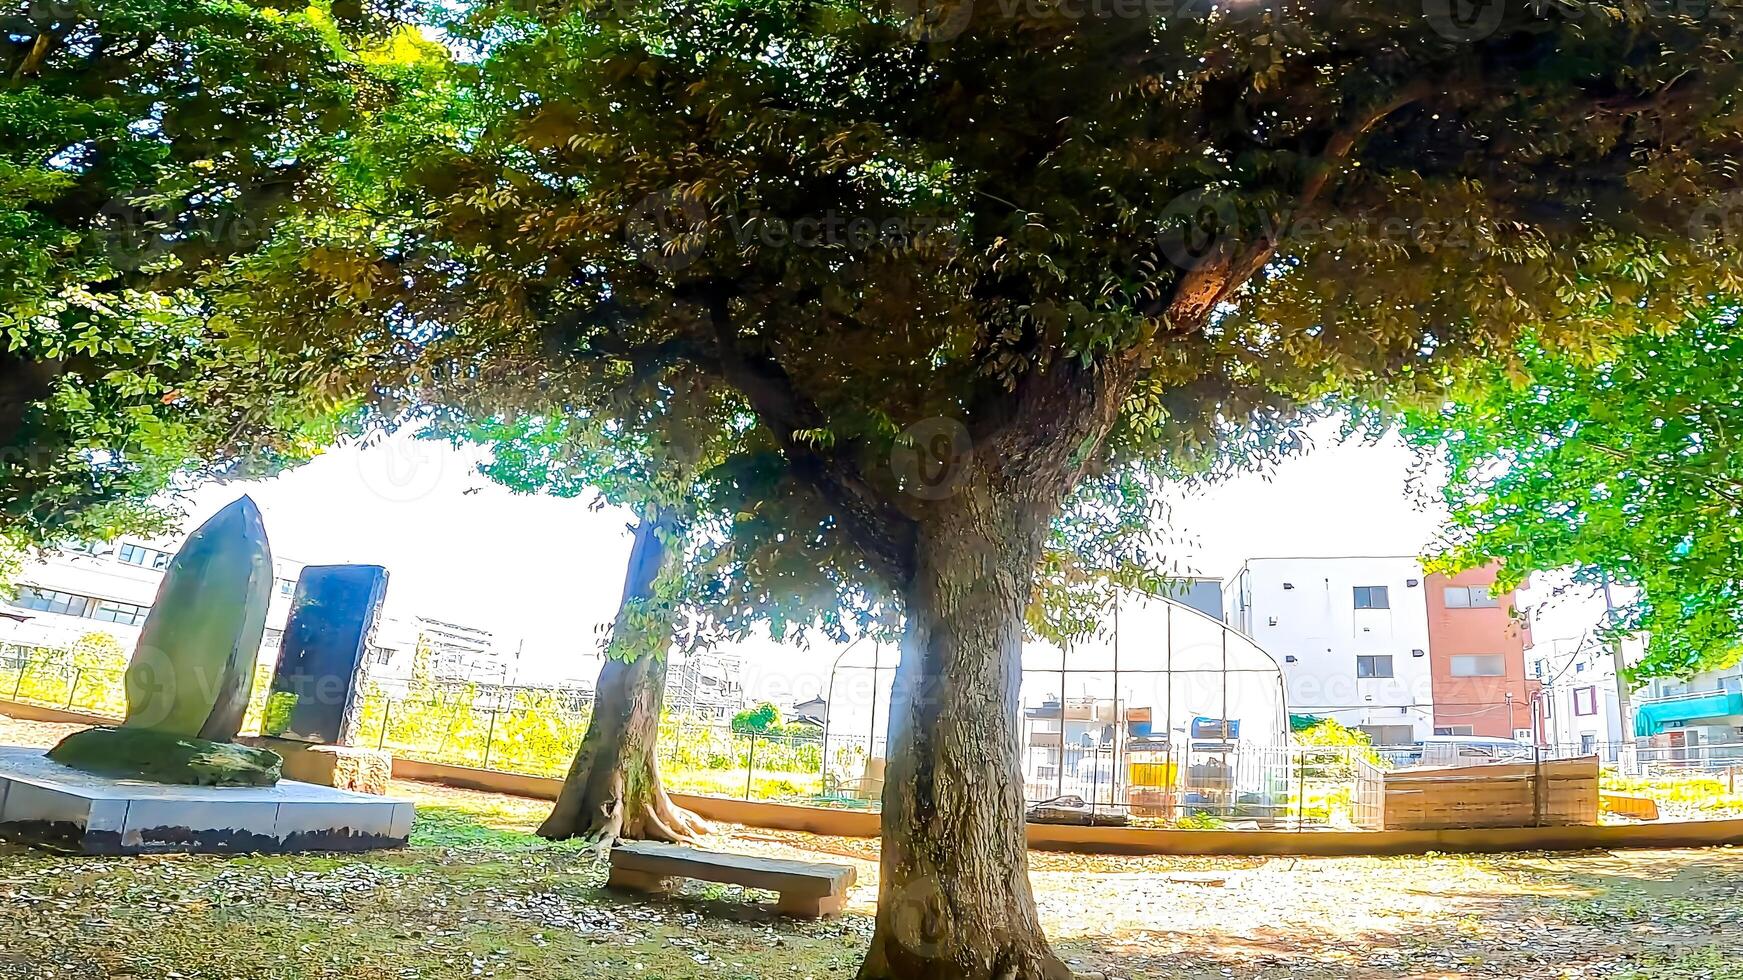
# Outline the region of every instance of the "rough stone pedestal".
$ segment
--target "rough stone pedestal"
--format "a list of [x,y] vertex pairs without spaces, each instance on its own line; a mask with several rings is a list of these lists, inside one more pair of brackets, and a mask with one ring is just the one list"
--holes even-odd
[[392,776],[392,754],[384,751],[346,746],[312,744],[289,739],[261,737],[243,740],[250,744],[273,751],[283,758],[282,772],[287,779],[376,796],[386,795]]

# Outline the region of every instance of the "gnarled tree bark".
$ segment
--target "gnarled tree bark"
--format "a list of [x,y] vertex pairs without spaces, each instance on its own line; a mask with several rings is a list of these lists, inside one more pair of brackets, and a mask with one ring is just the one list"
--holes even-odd
[[905,591],[906,620],[883,802],[883,835],[878,913],[872,944],[859,974],[861,980],[1067,980],[1073,975],[1048,947],[1031,893],[1024,834],[1024,795],[1016,708],[1021,680],[1022,624],[1035,567],[1055,505],[973,481],[919,526],[914,571]]
[[[665,637],[655,638],[653,649],[639,642],[639,653],[628,660],[608,655],[599,677],[588,727],[551,814],[537,831],[549,839],[584,838],[605,849],[620,838],[687,843],[710,831],[705,821],[672,802],[661,781],[655,752],[665,684],[665,647],[671,633],[668,625]],[[656,578],[670,559],[662,536],[670,533],[675,523],[664,513],[637,525],[616,626],[627,630],[630,611],[653,597]]]

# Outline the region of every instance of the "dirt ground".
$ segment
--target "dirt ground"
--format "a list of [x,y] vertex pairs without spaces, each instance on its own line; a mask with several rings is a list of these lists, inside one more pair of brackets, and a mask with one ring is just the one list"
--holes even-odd
[[[877,842],[722,826],[710,846],[749,853],[853,863],[860,876],[845,917],[826,923],[799,923],[771,915],[766,894],[695,882],[673,900],[631,899],[601,890],[604,871],[583,849],[530,836],[547,803],[414,783],[396,783],[393,791],[419,803],[420,816],[410,849],[366,856],[91,859],[57,857],[0,845],[0,978],[131,978],[447,980],[464,977],[834,978],[850,976],[870,933],[877,878]],[[1045,925],[1063,955],[1080,971],[1124,978],[1551,978],[1626,977],[1644,980],[1743,980],[1743,849],[1331,859],[1108,857],[1033,853],[1030,872]],[[47,745],[73,729],[0,720],[0,742]]]

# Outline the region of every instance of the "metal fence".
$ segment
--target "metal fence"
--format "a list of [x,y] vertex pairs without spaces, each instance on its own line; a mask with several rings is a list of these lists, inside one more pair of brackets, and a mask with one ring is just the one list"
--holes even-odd
[[78,710],[119,716],[125,709],[124,671],[119,668],[79,664],[70,656],[41,648],[6,645],[0,647],[0,696],[16,702],[41,704],[68,710]]
[[[1359,827],[1372,824],[1378,802],[1370,788],[1380,772],[1446,761],[1424,757],[1424,747],[1313,746],[1236,743],[1207,754],[1188,742],[1174,745],[1064,745],[1058,771],[1026,770],[1025,794],[1036,818],[1160,825],[1286,828]],[[585,731],[589,712],[577,708],[571,691],[530,689],[487,698],[462,685],[399,697],[371,688],[360,700],[353,744],[377,747],[407,758],[523,774],[562,777]],[[875,809],[881,795],[884,740],[870,733],[742,732],[717,722],[667,716],[662,722],[657,751],[664,779],[672,791],[736,798]],[[1743,743],[1669,745],[1660,740],[1519,747],[1512,761],[1549,760],[1597,755],[1604,767],[1605,789],[1655,798],[1667,820],[1743,816]],[[0,648],[0,698],[117,717],[125,708],[121,668],[81,665],[51,651]],[[255,731],[266,685],[258,683],[246,731]],[[1477,757],[1454,764],[1481,764],[1491,760]]]

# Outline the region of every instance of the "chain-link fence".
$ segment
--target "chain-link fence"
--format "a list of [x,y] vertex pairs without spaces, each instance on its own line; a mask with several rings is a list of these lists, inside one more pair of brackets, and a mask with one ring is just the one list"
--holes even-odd
[[[1299,829],[1372,827],[1379,820],[1385,772],[1434,766],[1471,766],[1598,757],[1605,794],[1653,800],[1661,820],[1743,817],[1743,742],[1673,746],[1662,737],[1617,743],[1493,747],[1397,746],[1134,742],[1059,746],[1059,770],[1025,769],[1025,793],[1034,819],[1090,823],[1123,822],[1144,826]],[[560,689],[481,690],[472,685],[432,685],[400,696],[369,686],[361,698],[353,744],[379,748],[405,758],[521,774],[562,777],[587,727],[589,705],[575,691]],[[792,729],[775,732],[737,732],[729,725],[670,715],[662,720],[657,752],[665,782],[675,792],[755,800],[876,809],[881,795],[885,745],[882,736]],[[0,647],[0,699],[119,717],[126,707],[121,667],[81,664],[64,651]],[[255,731],[267,684],[259,677],[245,733]]]

